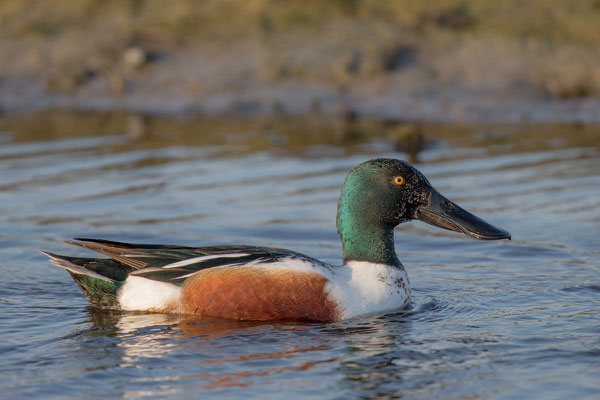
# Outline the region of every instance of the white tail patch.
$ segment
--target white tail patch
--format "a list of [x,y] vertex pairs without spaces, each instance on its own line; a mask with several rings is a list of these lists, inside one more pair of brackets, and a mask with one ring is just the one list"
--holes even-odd
[[123,285],[119,290],[117,295],[121,309],[131,311],[148,311],[146,310],[157,311],[162,310],[176,306],[180,298],[181,290],[178,286],[171,284],[152,280],[136,276],[129,276]]
[[191,258],[180,261],[163,266],[162,268],[174,268],[188,265],[209,260],[213,259],[224,258],[237,258],[246,256],[251,255],[246,253],[231,253],[227,254],[221,254],[209,255]]

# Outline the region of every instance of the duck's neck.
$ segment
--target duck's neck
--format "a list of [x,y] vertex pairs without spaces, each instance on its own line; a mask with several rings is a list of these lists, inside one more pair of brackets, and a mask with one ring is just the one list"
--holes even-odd
[[343,249],[343,262],[354,261],[362,261],[400,267],[401,264],[396,254],[394,246],[393,226],[382,226],[370,223],[359,218],[344,218],[343,213],[338,220],[338,232],[341,238]]

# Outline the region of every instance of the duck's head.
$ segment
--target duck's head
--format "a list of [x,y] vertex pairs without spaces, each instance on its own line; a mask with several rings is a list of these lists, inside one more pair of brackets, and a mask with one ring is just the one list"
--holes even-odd
[[[395,258],[392,233],[394,227],[403,222],[416,219],[441,228],[463,233],[477,239],[487,240],[510,239],[510,234],[506,231],[490,224],[463,209],[440,194],[418,170],[404,161],[392,159],[374,159],[361,164],[349,172],[344,183],[338,205],[337,225],[344,247],[344,258],[377,262],[387,262]],[[365,241],[374,242],[371,251],[366,244],[361,244]],[[382,244],[386,251],[376,249],[378,244]],[[369,254],[374,252],[394,253],[394,254]],[[383,241],[392,243],[379,243]]]

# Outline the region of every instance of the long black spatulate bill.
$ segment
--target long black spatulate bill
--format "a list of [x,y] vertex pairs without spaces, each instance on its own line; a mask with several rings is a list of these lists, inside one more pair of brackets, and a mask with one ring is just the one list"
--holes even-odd
[[418,208],[416,212],[416,218],[422,221],[437,227],[463,233],[481,240],[486,240],[511,239],[510,233],[502,229],[492,225],[465,210],[443,196],[433,188],[431,186],[429,202],[425,205]]

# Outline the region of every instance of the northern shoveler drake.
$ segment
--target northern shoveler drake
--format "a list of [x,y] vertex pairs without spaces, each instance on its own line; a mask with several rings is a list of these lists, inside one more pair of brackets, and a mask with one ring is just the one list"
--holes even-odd
[[283,319],[332,321],[402,308],[410,299],[409,277],[395,252],[393,230],[399,224],[416,218],[432,225],[485,240],[510,239],[509,232],[493,226],[456,205],[435,190],[423,174],[406,162],[393,159],[375,159],[360,164],[349,172],[343,185],[337,211],[337,229],[343,246],[343,265],[331,265],[293,251],[274,248],[235,245],[231,246],[191,247],[123,243],[94,239],[77,239],[65,242],[96,251],[111,258],[85,258],[61,256],[45,252],[54,264],[68,271],[93,304],[116,309],[199,315],[244,320],[278,320]]

